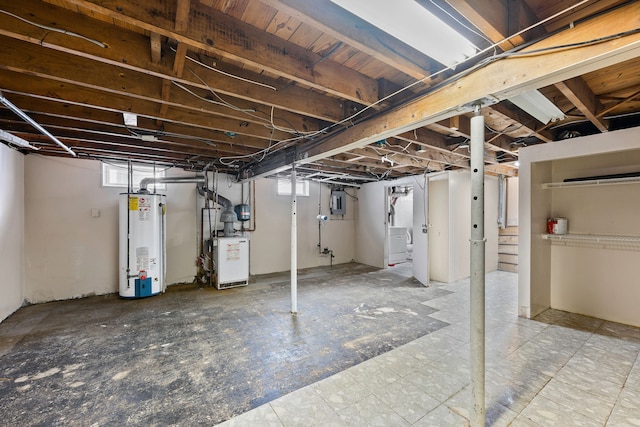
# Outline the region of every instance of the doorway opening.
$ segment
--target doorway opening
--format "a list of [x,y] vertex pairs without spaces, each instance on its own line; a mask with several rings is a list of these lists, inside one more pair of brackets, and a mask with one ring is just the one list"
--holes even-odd
[[413,262],[413,231],[414,225],[413,214],[414,210],[413,185],[399,185],[397,186],[391,186],[386,188],[387,198],[387,236],[388,256],[387,267],[393,267],[400,264]]

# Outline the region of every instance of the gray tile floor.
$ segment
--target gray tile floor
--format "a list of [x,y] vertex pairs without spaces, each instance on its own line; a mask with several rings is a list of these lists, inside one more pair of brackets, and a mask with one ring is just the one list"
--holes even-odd
[[[584,316],[549,309],[534,320],[517,318],[517,274],[503,272],[487,274],[486,325],[486,398],[487,426],[640,426],[640,329]],[[460,426],[468,425],[470,392],[469,343],[469,281],[464,280],[450,284],[431,284],[451,292],[421,303],[438,311],[428,316],[450,324],[406,344],[265,404],[220,424],[227,426]]]

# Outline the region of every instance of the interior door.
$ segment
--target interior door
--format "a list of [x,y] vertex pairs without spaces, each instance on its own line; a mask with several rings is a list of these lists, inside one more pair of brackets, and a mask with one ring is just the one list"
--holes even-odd
[[424,176],[416,177],[413,187],[413,276],[426,287],[429,283],[429,253],[428,248],[429,234],[429,226],[428,215],[429,209],[428,186],[428,178]]

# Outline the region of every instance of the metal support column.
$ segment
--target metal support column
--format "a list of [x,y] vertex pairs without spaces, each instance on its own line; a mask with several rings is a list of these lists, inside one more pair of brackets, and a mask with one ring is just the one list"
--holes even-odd
[[484,219],[484,118],[480,114],[480,105],[475,105],[475,115],[471,120],[471,235],[470,258],[470,344],[472,407],[470,418],[472,427],[485,427],[485,250]]
[[297,314],[297,229],[296,206],[296,172],[295,165],[292,165],[291,178],[291,314]]

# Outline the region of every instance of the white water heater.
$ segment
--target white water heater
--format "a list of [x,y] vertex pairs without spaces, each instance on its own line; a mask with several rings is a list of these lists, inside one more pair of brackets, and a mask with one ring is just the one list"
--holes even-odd
[[166,253],[166,196],[161,194],[121,193],[119,197],[119,296],[126,298],[141,298],[159,294],[165,291]]

